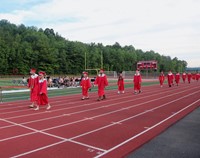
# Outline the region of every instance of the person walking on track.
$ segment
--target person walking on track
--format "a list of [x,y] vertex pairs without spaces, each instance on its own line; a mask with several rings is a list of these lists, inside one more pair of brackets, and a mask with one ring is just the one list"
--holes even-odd
[[118,79],[117,86],[118,84],[118,94],[123,93],[124,93],[124,79],[122,73],[120,73]]
[[104,74],[104,70],[102,69],[100,69],[99,73],[96,78],[95,83],[97,86],[98,84],[98,96],[99,96],[97,100],[98,101],[105,99],[106,99],[105,92],[105,87],[108,86],[108,82],[106,74]]
[[30,100],[32,104],[28,107],[33,108],[37,105],[38,97],[39,79],[37,74],[36,73],[36,69],[32,68],[30,71],[31,76],[29,77],[28,82],[28,87],[30,90]]
[[39,91],[38,96],[38,104],[36,108],[35,109],[35,110],[39,110],[40,106],[44,106],[47,105],[47,108],[45,109],[49,110],[51,107],[51,105],[49,104],[47,92],[47,80],[43,77],[47,74],[46,73],[42,71],[40,72],[39,73],[39,86],[38,93]]
[[88,91],[91,87],[91,83],[89,77],[88,76],[88,72],[83,72],[83,77],[82,77],[80,85],[81,85],[82,89],[82,100],[89,99]]
[[137,69],[135,74],[134,75],[133,79],[134,87],[134,94],[142,93],[141,92],[141,86],[142,78],[139,70]]
[[160,87],[163,87],[164,79],[165,81],[165,76],[162,70],[159,76]]

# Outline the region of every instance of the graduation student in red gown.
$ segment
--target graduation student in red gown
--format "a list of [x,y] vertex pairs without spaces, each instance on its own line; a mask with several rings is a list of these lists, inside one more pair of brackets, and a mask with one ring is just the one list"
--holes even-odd
[[100,101],[101,100],[106,99],[105,92],[104,90],[106,86],[108,86],[107,76],[104,74],[104,70],[102,69],[100,69],[99,75],[96,77],[95,84],[98,85],[98,94],[99,98],[96,100]]
[[142,93],[141,92],[141,86],[142,78],[139,70],[137,69],[133,79],[134,87],[134,94]]
[[198,83],[200,76],[199,72],[198,71],[196,74],[196,80]]
[[46,107],[47,110],[51,108],[51,106],[48,101],[47,88],[47,80],[43,77],[47,74],[46,73],[42,71],[40,72],[39,73],[39,84],[38,103],[37,108],[36,106],[35,110],[39,110],[40,106],[44,106],[47,105],[47,109]]
[[168,84],[170,88],[173,84],[174,75],[173,74],[171,71],[169,71],[167,76],[168,80]]
[[184,72],[182,75],[182,79],[184,83],[185,83],[187,76],[188,75]]
[[194,73],[192,73],[192,79],[195,80],[196,80],[196,74]]
[[163,72],[162,70],[159,76],[159,78],[160,86],[163,87],[164,79],[165,81],[165,76]]
[[192,75],[189,71],[187,74],[188,83],[190,84],[191,82]]
[[29,77],[28,82],[28,87],[30,90],[30,100],[32,104],[28,107],[32,108],[37,105],[38,97],[39,79],[37,74],[36,73],[36,69],[32,68],[30,71],[31,76]]
[[118,94],[123,93],[124,93],[124,79],[122,73],[120,73],[118,79],[117,86],[118,84]]
[[175,81],[178,87],[180,80],[180,73],[178,71],[175,76]]
[[82,77],[80,85],[82,86],[82,100],[89,99],[88,91],[91,87],[91,83],[89,77],[88,76],[88,72],[83,72],[83,77]]

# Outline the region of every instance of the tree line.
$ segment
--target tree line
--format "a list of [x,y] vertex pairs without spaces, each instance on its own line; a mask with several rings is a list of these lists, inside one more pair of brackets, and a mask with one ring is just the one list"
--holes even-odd
[[103,67],[105,70],[116,71],[131,71],[135,70],[138,61],[147,60],[158,60],[158,71],[162,70],[167,71],[169,70],[183,72],[187,66],[187,62],[183,60],[180,60],[176,57],[172,59],[170,56],[165,56],[153,51],[153,50],[144,52],[140,49],[135,49],[133,45],[126,46],[122,46],[117,42],[112,45],[104,45],[100,43],[90,43],[88,44],[77,41],[71,41],[54,32],[54,30],[49,28],[43,29],[32,26],[28,27],[22,24],[18,25],[13,24],[6,20],[0,20],[0,74],[28,74],[30,68],[34,68],[45,71],[49,74],[78,74],[85,70],[85,67],[90,69],[99,68],[102,66],[101,63],[103,56]]

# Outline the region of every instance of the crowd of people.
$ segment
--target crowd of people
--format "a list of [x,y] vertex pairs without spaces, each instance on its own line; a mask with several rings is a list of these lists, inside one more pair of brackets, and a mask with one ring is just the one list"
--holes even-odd
[[66,76],[62,77],[61,76],[59,77],[55,77],[47,76],[47,79],[48,87],[75,87],[79,86],[80,82],[80,78],[76,77],[70,77]]

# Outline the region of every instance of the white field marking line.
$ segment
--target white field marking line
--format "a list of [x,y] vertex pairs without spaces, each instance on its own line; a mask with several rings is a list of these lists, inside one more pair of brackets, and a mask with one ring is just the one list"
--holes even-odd
[[[43,131],[41,130],[37,130],[33,132],[29,132],[29,134],[22,134],[17,136],[9,137],[10,138],[1,139],[0,142],[13,139],[20,137],[23,137],[24,136],[33,134],[39,131],[42,132],[44,132],[44,129]],[[83,119],[81,120],[80,120],[68,123],[67,125],[70,125],[78,123],[89,120],[87,119]],[[13,122],[13,126],[17,126],[20,124],[14,123]]]
[[[13,122],[6,120],[4,121],[8,122],[12,124],[16,124],[16,125],[21,127],[27,129],[34,131],[33,133],[32,131],[32,135],[34,133],[39,133],[52,137],[63,140],[64,141],[68,141],[73,142],[77,144],[81,145],[85,147],[89,147],[94,149],[102,151],[106,151],[107,150],[103,149],[89,145],[82,143],[78,143],[80,142],[70,140],[56,135],[48,133],[38,130],[32,128],[19,124],[17,124]],[[26,135],[30,135],[30,132],[29,134],[27,133]]]
[[[93,102],[95,103],[91,103],[77,106],[64,108],[59,109],[55,110],[51,110],[54,112],[59,111],[70,109],[71,109],[79,107],[89,106],[95,104],[96,106],[97,102]],[[17,116],[5,118],[6,119],[11,119],[24,117],[29,116],[38,115],[46,113],[46,111],[44,112],[39,112],[30,114]],[[120,99],[121,101],[121,99],[130,98],[130,97],[132,98],[133,96],[125,96],[127,97],[123,97],[115,99],[110,99],[106,101],[105,99],[104,103],[106,102],[118,100]],[[161,93],[158,94],[157,92],[156,94],[150,95],[146,97],[147,96],[139,98],[138,97],[134,100],[137,100],[153,96],[160,95]],[[161,94],[164,94],[170,92],[170,89],[169,91],[163,91],[165,92]],[[177,89],[173,90],[175,91],[171,91],[172,92],[177,91]],[[184,88],[182,89],[186,89],[188,88]],[[150,93],[152,94],[152,92]]]
[[[23,123],[20,124],[26,124],[36,122],[43,121],[47,119],[41,119],[39,120],[31,121]],[[0,129],[7,128],[15,126],[16,125],[10,125],[8,126],[0,127]],[[109,114],[114,112],[121,111],[121,108],[120,110],[114,111],[109,113]],[[131,107],[126,107],[128,108],[122,108],[124,109],[128,109]],[[97,115],[98,118],[100,115]],[[46,118],[49,119],[53,119],[51,118]],[[59,115],[58,117],[62,117]],[[57,117],[53,117],[53,118],[57,118]],[[143,98],[142,96],[141,99]],[[104,113],[103,116],[105,115]],[[66,114],[65,116],[67,116]],[[182,92],[183,92],[183,91],[182,90]],[[104,107],[105,107],[105,106],[104,105]],[[82,120],[83,120],[83,119],[82,118]]]
[[[106,126],[104,126],[95,130],[85,133],[81,135],[79,135],[69,139],[70,140],[75,139],[82,136],[95,132],[108,127],[118,124],[121,124],[123,122],[136,117],[152,111],[153,110],[160,108],[167,105],[168,104],[169,104],[176,101],[181,100],[181,99],[189,96],[195,94],[193,93],[194,94],[190,94],[186,96],[172,101],[162,105],[163,106],[159,106],[154,108],[150,110],[146,110],[143,112],[128,118],[122,120],[117,122],[113,122],[110,124]],[[36,132],[33,132],[17,136],[11,137],[4,139],[0,140],[0,142],[16,138],[28,135],[33,134],[39,131],[37,130],[34,131]],[[86,117],[85,119],[84,119],[77,121],[66,124],[63,125],[65,126],[81,122],[88,120]],[[62,125],[58,126],[57,126],[45,129],[40,131],[41,132],[49,130],[60,127],[64,126]],[[100,116],[98,116],[98,115],[94,117],[96,118]],[[18,125],[20,124],[15,124],[17,125]],[[198,92],[194,92],[196,93]],[[104,113],[103,115],[105,115]],[[12,123],[14,124],[16,123]],[[6,121],[7,123],[7,120]]]
[[[96,117],[92,117],[95,118],[100,117],[106,115],[120,111],[122,111],[120,110],[122,109],[118,110],[104,114],[100,115],[97,115]],[[16,125],[8,125],[10,126],[5,126],[0,128],[0,129],[7,128],[15,126]],[[54,126],[57,128],[65,126],[70,125],[70,123],[62,125],[58,126]],[[79,121],[81,121],[81,122],[85,120],[83,119]],[[71,124],[75,123],[74,124],[78,122],[76,121]],[[130,108],[129,106],[128,110]],[[49,129],[50,128],[46,129],[49,130]],[[126,109],[128,108],[123,108]]]
[[[104,126],[89,132],[87,132],[83,134],[70,138],[70,140],[74,139],[90,134],[101,130],[112,126],[117,124],[112,123],[112,124]],[[198,91],[183,97],[177,99],[170,102],[168,102],[160,106],[155,107],[150,110],[155,110],[163,107],[167,105],[182,99],[197,93],[200,92],[200,90]],[[136,114],[136,115],[129,117],[120,121],[116,121],[119,123],[121,123],[131,119],[135,118],[144,114],[148,113],[149,112],[145,111],[144,112]]]
[[130,138],[114,147],[99,155],[94,158],[96,158],[103,157],[101,156],[105,155],[114,150],[131,141],[136,138],[144,134],[145,133],[146,133],[151,130],[158,126],[167,121],[173,117],[177,115],[183,111],[189,108],[195,104],[200,101],[200,99],[199,99],[194,102],[190,104],[184,108],[180,110],[172,115],[161,121],[145,130]]
[[[27,124],[31,123],[36,122],[47,120],[61,117],[64,117],[68,115],[72,115],[81,113],[94,110],[101,109],[105,107],[106,106],[100,106],[100,107],[89,109],[75,112],[66,114],[65,116],[61,115],[54,117],[37,120],[31,121],[24,123],[20,123],[23,124]],[[136,107],[143,104],[151,102],[157,100],[161,100],[159,99],[165,98],[169,96],[173,96],[171,95],[173,94],[169,95],[156,99],[152,100],[142,103],[137,104],[133,106],[129,106],[129,108]],[[99,115],[98,115],[94,117],[90,117],[90,119],[91,119],[101,116],[105,116],[103,115],[114,113],[119,111],[126,110],[123,108],[122,110],[121,108],[119,109],[111,112],[104,114],[106,113]],[[117,105],[119,104],[132,101],[133,100],[129,100],[129,101],[120,102],[108,105],[111,106]],[[188,90],[186,90],[185,91],[181,91],[181,92],[175,94],[177,94],[182,93],[186,91]],[[142,97],[145,98],[147,97]],[[62,124],[61,126],[63,126]],[[57,127],[56,125],[55,127]]]
[[5,138],[0,140],[0,142],[2,142],[14,139],[26,136],[38,133],[36,132],[30,132],[28,133],[23,134],[19,135],[18,135],[11,137]]
[[70,142],[81,145],[86,147],[95,149],[101,151],[106,152],[104,151],[108,151],[107,150],[96,147],[83,143],[77,141],[71,140],[67,140]]
[[49,136],[59,139],[63,139],[61,140],[66,139],[55,135],[44,132],[40,130],[37,130],[33,128],[29,127],[16,123],[13,122],[8,120],[4,120],[4,121],[9,123],[12,124],[13,124],[20,127],[33,131],[39,133]]
[[[173,95],[175,94],[171,94],[172,95],[167,95],[167,96],[152,100],[142,103],[137,104],[133,106],[130,106],[126,108],[122,108],[114,111],[102,114],[96,116],[90,117],[92,119],[107,115],[118,112],[120,111],[129,109],[135,107],[140,106],[140,105],[148,103],[154,101],[159,100],[166,97]],[[31,123],[36,122],[47,120],[61,117],[65,117],[63,115],[59,115],[59,116],[49,118],[43,119],[32,121],[27,122],[23,123],[20,124],[27,124]],[[87,111],[90,111],[106,107],[104,106],[100,107],[99,107],[91,109],[86,110],[73,113],[69,113],[68,115],[70,115],[80,113]],[[69,123],[65,124],[64,124],[57,126],[56,126],[49,128],[43,130],[48,130],[61,127],[69,125]],[[0,128],[0,129],[4,128],[8,128],[13,126],[15,125],[8,125],[10,126],[5,126]],[[110,105],[111,106],[116,105],[121,103],[115,103]],[[182,92],[176,93],[177,94],[182,93],[186,91],[188,90],[186,90],[184,91],[180,91]],[[82,118],[81,122],[83,120]],[[67,114],[66,115],[67,117]]]
[[18,155],[13,156],[10,158],[16,158],[24,156],[30,154],[34,152],[40,151],[44,149],[52,147],[57,145],[62,144],[66,142],[66,140],[62,140],[64,141],[60,141],[56,143],[51,144],[47,146],[42,147],[34,150],[32,150],[28,152],[23,153]]
[[[56,105],[55,106],[55,107],[59,107],[65,105],[63,106],[80,103],[84,102],[80,100],[81,101],[71,102],[70,101],[70,100],[67,100],[67,103]],[[0,113],[0,114],[4,114],[15,113],[26,111],[31,111],[28,109],[23,110],[25,109],[21,110],[19,110],[8,112],[4,112]],[[55,101],[54,102],[50,101],[52,103],[50,104],[55,104],[57,102],[61,102],[66,101],[67,98],[66,97],[60,101],[58,101],[55,99],[54,98]],[[20,107],[24,107],[24,104],[23,106],[11,107],[8,108],[10,109],[19,108]],[[2,109],[0,109],[0,111],[3,110],[2,111],[6,109],[6,108]],[[111,96],[116,96],[116,94],[112,95],[108,95]],[[71,98],[73,99],[75,98]],[[151,92],[152,94],[152,91]],[[75,100],[72,100],[73,101]]]
[[21,157],[26,155],[31,154],[35,152],[37,152],[51,147],[59,145],[64,143],[69,142],[80,145],[86,147],[94,149],[102,152],[106,152],[108,150],[106,150],[99,148],[89,145],[75,141],[74,141],[62,140],[64,141],[59,141],[59,142],[48,145],[40,148],[38,148],[34,150],[29,151],[18,155],[13,156],[10,158],[16,158]]
[[[10,126],[6,126],[8,127],[12,127],[12,125]],[[128,109],[127,107],[126,109]],[[4,128],[3,126],[2,128]],[[1,129],[1,128],[0,127],[0,129]]]

